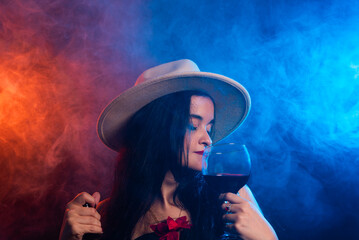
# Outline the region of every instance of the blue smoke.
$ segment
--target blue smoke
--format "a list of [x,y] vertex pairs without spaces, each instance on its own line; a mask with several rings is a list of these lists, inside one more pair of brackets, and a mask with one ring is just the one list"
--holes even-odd
[[[144,70],[157,64],[184,58],[194,59],[202,71],[219,73],[237,80],[247,88],[252,98],[252,110],[245,123],[230,138],[234,141],[246,143],[253,162],[252,176],[249,183],[265,215],[276,230],[280,239],[359,239],[359,177],[359,0],[304,0],[300,1],[268,0],[233,0],[217,1],[195,0],[169,1],[159,0],[89,1],[42,1],[0,1],[0,41],[5,58],[10,58],[7,51],[27,52],[27,46],[35,46],[49,54],[51,65],[44,68],[59,68],[60,75],[50,75],[43,81],[51,86],[61,86],[53,91],[56,101],[62,102],[68,107],[66,111],[51,109],[55,116],[64,116],[52,124],[56,128],[67,126],[57,139],[47,154],[29,156],[25,159],[18,159],[9,151],[2,153],[5,165],[4,172],[11,172],[18,181],[28,176],[28,169],[18,172],[5,164],[13,162],[37,162],[30,159],[47,159],[34,166],[47,167],[46,162],[54,162],[53,166],[59,166],[49,180],[48,199],[23,200],[23,195],[9,198],[5,203],[10,205],[6,210],[12,218],[4,217],[11,224],[19,221],[18,215],[21,210],[16,203],[27,209],[41,209],[41,214],[28,214],[26,221],[14,225],[7,233],[17,233],[19,228],[51,231],[56,236],[59,229],[51,230],[45,225],[33,226],[35,222],[58,218],[60,224],[64,206],[73,194],[83,190],[99,191],[108,195],[113,153],[108,151],[100,144],[95,132],[95,123],[100,110],[120,92],[132,86],[137,76]],[[39,149],[37,144],[51,146],[51,139],[41,142],[21,144],[32,149]],[[91,181],[84,180],[82,176],[88,177],[90,172],[93,177]],[[43,34],[40,43],[32,37]],[[36,63],[39,59],[37,54],[30,59]],[[54,196],[63,200],[62,204],[54,200]],[[20,20],[17,26],[13,27],[14,20]],[[17,190],[10,185],[6,189]],[[38,195],[31,192],[31,198]]]
[[197,62],[201,70],[220,73],[233,78],[242,83],[249,91],[253,101],[252,112],[244,125],[230,137],[234,140],[244,142],[249,148],[253,161],[253,173],[250,184],[263,208],[264,212],[273,223],[280,236],[286,239],[352,237],[357,236],[359,223],[358,219],[359,207],[356,203],[359,196],[358,180],[359,153],[359,3],[355,1],[341,1],[225,1],[221,2],[195,1],[184,1],[174,4],[169,4],[165,1],[154,1],[143,10],[143,15],[149,15],[144,28],[149,37],[147,43],[148,55],[154,59],[153,65],[181,58],[189,58]]

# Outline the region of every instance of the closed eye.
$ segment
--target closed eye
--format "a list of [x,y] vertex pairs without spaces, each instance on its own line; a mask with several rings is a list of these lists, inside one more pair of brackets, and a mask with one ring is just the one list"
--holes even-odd
[[190,131],[194,131],[197,130],[197,127],[196,127],[191,124],[190,125],[189,123],[188,128]]

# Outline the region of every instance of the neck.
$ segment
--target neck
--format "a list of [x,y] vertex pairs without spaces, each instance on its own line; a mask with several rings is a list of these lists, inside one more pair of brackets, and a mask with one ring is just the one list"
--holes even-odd
[[159,201],[163,208],[167,208],[166,207],[175,205],[174,201],[173,200],[173,196],[175,191],[178,186],[178,181],[177,183],[172,173],[171,171],[167,172],[164,179],[162,183],[161,189],[161,193],[162,193],[159,199]]

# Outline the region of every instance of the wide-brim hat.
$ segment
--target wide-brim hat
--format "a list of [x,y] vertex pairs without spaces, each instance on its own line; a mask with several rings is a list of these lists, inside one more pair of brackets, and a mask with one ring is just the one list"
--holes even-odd
[[193,90],[198,90],[206,93],[211,96],[215,103],[215,119],[213,143],[215,143],[229,135],[238,128],[245,119],[249,112],[251,104],[250,97],[248,93],[244,87],[236,81],[222,75],[206,72],[201,72],[197,66],[193,61],[185,59],[167,63],[151,68],[142,73],[137,80],[134,86],[122,93],[109,103],[100,115],[97,127],[98,135],[103,143],[113,150],[118,151],[120,146],[119,135],[122,129],[131,116],[143,107],[154,100],[166,95],[180,91]]

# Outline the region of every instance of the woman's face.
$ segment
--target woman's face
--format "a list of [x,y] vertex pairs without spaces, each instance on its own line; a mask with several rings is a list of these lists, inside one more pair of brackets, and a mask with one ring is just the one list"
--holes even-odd
[[191,96],[190,113],[190,119],[189,124],[186,131],[184,142],[184,155],[182,159],[182,163],[185,164],[188,158],[188,167],[195,170],[201,171],[202,161],[201,163],[204,148],[212,143],[212,141],[209,135],[214,122],[214,106],[212,101],[210,98],[203,96]]

